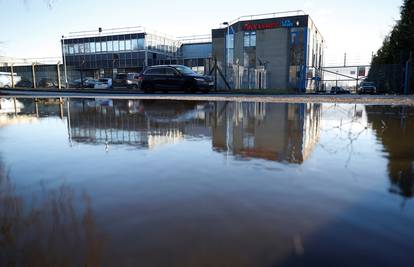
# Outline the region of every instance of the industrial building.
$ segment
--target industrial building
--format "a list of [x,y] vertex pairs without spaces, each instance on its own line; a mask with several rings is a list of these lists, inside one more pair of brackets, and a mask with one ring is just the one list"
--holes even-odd
[[[32,81],[46,78],[57,80],[59,68],[62,85],[64,83],[63,74],[67,74],[69,82],[83,77],[112,78],[118,73],[140,72],[148,66],[168,64],[179,64],[188,66],[200,73],[214,76],[219,89],[289,89],[298,93],[314,91],[322,88],[325,41],[310,17],[302,11],[293,11],[240,17],[234,21],[224,23],[218,28],[211,30],[211,34],[177,38],[140,27],[108,29],[97,29],[93,31],[72,32],[61,38],[62,52],[61,67],[57,68],[56,63],[48,66],[34,62],[27,64],[14,64],[14,71],[26,80]],[[0,66],[0,71],[11,71],[10,65]]]
[[[140,72],[147,66],[163,64],[181,64],[193,67],[198,71],[204,72],[205,63],[205,59],[211,57],[211,38],[202,36],[194,36],[190,38],[182,39],[170,37],[163,34],[140,27],[132,27],[130,28],[123,28],[78,32],[71,33],[66,37],[62,38],[63,57],[66,65],[74,69],[81,71],[86,75],[92,77],[114,77],[117,73],[134,72]],[[208,38],[207,42],[203,39]]]
[[320,70],[323,65],[324,48],[325,44],[322,36],[309,16],[300,11],[241,17],[225,25],[227,27],[212,30],[212,56],[221,62],[227,77],[234,77],[232,82],[237,89],[245,87],[252,88],[297,89],[301,92],[317,89],[322,75]]

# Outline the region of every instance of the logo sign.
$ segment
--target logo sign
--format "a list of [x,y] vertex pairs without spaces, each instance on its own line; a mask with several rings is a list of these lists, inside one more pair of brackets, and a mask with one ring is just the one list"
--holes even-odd
[[267,23],[254,24],[249,22],[250,23],[246,23],[243,27],[243,30],[247,31],[251,31],[262,30],[278,28],[279,26],[279,24],[277,22]]
[[294,27],[294,25],[292,21],[290,20],[282,20],[281,25],[282,27],[286,27],[291,28],[289,27]]

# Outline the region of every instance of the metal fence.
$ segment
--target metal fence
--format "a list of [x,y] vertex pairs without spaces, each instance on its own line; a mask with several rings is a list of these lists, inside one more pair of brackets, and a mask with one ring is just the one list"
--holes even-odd
[[[307,79],[307,88],[316,92],[321,91],[329,91],[333,87],[341,87],[350,91],[353,93],[357,93],[363,82],[370,82],[376,85],[377,93],[384,94],[410,94],[414,93],[414,73],[412,64],[384,64],[372,66],[370,65],[348,66],[340,66],[324,67],[317,69],[310,67],[308,68]],[[319,71],[320,75],[314,75]]]
[[42,87],[65,88],[66,86],[70,87],[73,82],[81,77],[81,73],[77,70],[67,67],[67,68],[58,60],[54,61],[50,60],[35,61],[31,62],[26,60],[24,62],[18,61],[4,62],[0,62],[0,87],[19,88],[35,88]]

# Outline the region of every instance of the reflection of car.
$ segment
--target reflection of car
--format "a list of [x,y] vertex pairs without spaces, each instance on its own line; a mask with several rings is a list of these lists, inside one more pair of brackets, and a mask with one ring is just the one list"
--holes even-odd
[[33,87],[33,83],[30,80],[24,79],[22,80],[16,84],[16,87],[21,88],[31,88]]
[[110,78],[102,78],[98,80],[94,86],[95,89],[108,89],[112,88],[112,79]]
[[138,89],[139,87],[139,73],[129,73],[127,74],[117,74],[114,80],[113,87],[117,87],[134,89]]
[[334,94],[350,94],[350,91],[349,90],[345,90],[345,89],[341,87],[336,86],[331,88],[331,92],[329,93]]
[[147,92],[153,92],[158,90],[164,92],[180,90],[191,92],[201,91],[206,93],[215,86],[211,77],[201,75],[194,72],[191,68],[180,65],[165,65],[163,66],[155,66],[147,68],[139,77],[140,84],[140,88]]
[[365,82],[361,83],[358,93],[361,94],[376,94],[377,90],[375,83],[371,82]]

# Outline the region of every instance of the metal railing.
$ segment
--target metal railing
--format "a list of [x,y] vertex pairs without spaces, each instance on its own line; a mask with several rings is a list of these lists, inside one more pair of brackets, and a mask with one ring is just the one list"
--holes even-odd
[[[284,17],[293,16],[307,15],[307,13],[302,10],[295,10],[291,11],[285,11],[269,13],[257,14],[249,15],[245,15],[238,18],[229,22],[229,25],[232,25],[238,22],[243,21],[249,21],[263,19],[267,19]],[[225,28],[228,26],[221,25],[221,28]]]
[[198,35],[186,36],[177,37],[178,41],[183,44],[187,44],[202,43],[208,43],[212,42],[212,35],[210,34],[206,34],[202,35]]

